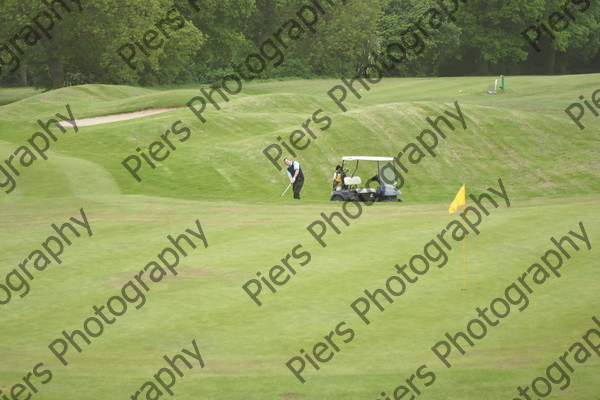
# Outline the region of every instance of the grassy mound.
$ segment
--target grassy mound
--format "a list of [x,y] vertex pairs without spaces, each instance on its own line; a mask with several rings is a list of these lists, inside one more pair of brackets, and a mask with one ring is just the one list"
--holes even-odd
[[[487,79],[479,78],[386,80],[363,92],[360,100],[348,94],[348,112],[344,113],[325,95],[336,81],[268,83],[248,86],[247,91],[220,104],[220,112],[209,104],[204,115],[208,122],[203,124],[186,108],[130,121],[81,128],[79,133],[62,136],[52,150],[67,156],[91,161],[111,175],[124,193],[195,199],[245,198],[264,202],[276,198],[286,183],[284,174],[278,172],[261,151],[281,137],[288,143],[290,133],[299,128],[318,108],[331,119],[331,125],[325,132],[317,128],[325,126],[312,124],[317,138],[304,150],[298,151],[298,158],[307,174],[306,199],[327,201],[330,178],[334,167],[343,155],[372,155],[395,156],[424,129],[429,128],[425,117],[435,118],[445,111],[457,113],[453,103],[457,100],[466,119],[467,129],[444,130],[448,138],[439,142],[436,159],[428,155],[417,165],[409,165],[403,189],[406,199],[417,203],[444,200],[461,182],[477,189],[502,176],[518,198],[594,193],[600,190],[597,139],[594,129],[579,130],[563,111],[596,75],[547,78],[518,77],[509,79],[507,91],[494,96],[484,93]],[[125,87],[87,85],[42,94],[2,108],[0,128],[6,132],[1,154],[6,156],[38,129],[37,118],[45,120],[57,112],[66,114],[65,104],[69,104],[76,118],[102,115],[163,106],[183,106],[200,91],[191,89],[162,91]],[[192,133],[186,142],[176,142],[176,149],[154,169],[144,163],[139,174],[144,181],[138,184],[120,163],[139,147],[147,153],[149,145],[158,140],[177,121],[189,128]],[[70,172],[67,168],[43,184],[45,193],[59,186],[61,195],[72,194],[63,191]],[[39,183],[34,172],[25,171],[19,190]],[[36,196],[36,190],[26,194]]]

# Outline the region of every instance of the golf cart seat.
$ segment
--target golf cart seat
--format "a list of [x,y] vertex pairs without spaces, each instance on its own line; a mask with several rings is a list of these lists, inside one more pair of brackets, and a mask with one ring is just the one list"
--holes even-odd
[[[360,177],[359,176],[356,176],[352,177],[345,177],[344,180],[345,185],[352,186],[356,186],[361,185],[362,181]],[[360,194],[363,194],[374,193],[377,191],[373,188],[356,188],[356,192]]]
[[359,176],[355,176],[353,177],[344,177],[344,184],[349,186],[354,185],[360,185],[362,182],[360,177]]
[[372,188],[359,188],[358,190],[357,188],[357,193],[362,194],[372,193],[376,193],[376,189]]

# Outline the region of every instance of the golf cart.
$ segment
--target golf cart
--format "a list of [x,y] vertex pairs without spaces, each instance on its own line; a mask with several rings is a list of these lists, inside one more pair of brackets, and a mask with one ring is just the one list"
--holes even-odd
[[[389,157],[348,156],[342,158],[342,164],[337,166],[333,178],[333,186],[330,198],[331,201],[397,202],[402,200],[397,197],[402,194],[396,187],[397,181],[397,175],[393,158]],[[366,180],[366,187],[363,186],[363,181],[357,173],[360,161],[377,162],[377,167],[376,174]],[[363,176],[371,176],[365,172]],[[353,169],[350,174],[348,168]]]

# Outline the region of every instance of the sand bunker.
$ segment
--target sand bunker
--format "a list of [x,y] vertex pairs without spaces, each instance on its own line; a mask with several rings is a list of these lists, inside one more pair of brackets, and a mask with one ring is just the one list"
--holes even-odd
[[76,121],[77,127],[90,126],[114,122],[122,121],[139,118],[147,116],[161,113],[182,108],[185,107],[173,107],[171,108],[156,108],[140,111],[128,113],[116,114],[97,117],[78,119]]

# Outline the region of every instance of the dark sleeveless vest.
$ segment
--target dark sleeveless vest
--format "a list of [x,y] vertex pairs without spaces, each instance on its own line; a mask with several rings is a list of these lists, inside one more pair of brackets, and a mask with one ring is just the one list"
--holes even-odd
[[[301,168],[300,166],[298,175],[296,179],[298,181],[302,181],[304,180],[304,176]],[[295,172],[293,163],[288,166],[287,170],[291,175],[293,177]]]

